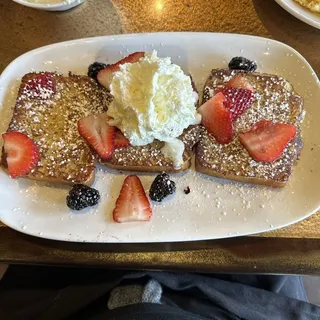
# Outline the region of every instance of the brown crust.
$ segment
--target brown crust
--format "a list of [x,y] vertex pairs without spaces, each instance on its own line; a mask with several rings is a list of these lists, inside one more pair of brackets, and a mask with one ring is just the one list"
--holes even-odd
[[[23,88],[27,82],[37,76],[37,73],[30,73],[23,76],[12,118],[7,131],[17,131],[25,133],[36,143],[39,149],[40,159],[36,168],[26,175],[26,178],[34,180],[70,184],[77,183],[92,184],[95,176],[95,159],[93,153],[79,134],[77,128],[77,121],[91,113],[98,113],[106,111],[108,102],[111,98],[109,93],[92,79],[88,77],[69,74],[68,78],[54,73],[54,79],[56,86],[56,92],[52,94],[48,99],[43,100],[28,96]],[[4,153],[2,156],[2,166],[6,166]]]
[[204,167],[199,163],[198,158],[196,158],[195,165],[196,171],[197,171],[201,173],[213,176],[220,178],[237,181],[239,182],[256,184],[269,186],[272,187],[284,187],[286,183],[286,182],[277,181],[273,180],[269,180],[261,179],[254,177],[237,176],[232,174],[223,174],[219,172],[216,172],[208,168]]
[[[285,80],[279,77],[272,75],[234,71],[227,69],[213,69],[205,85],[203,99],[205,103],[214,93],[215,89],[222,86],[233,76],[240,73],[243,76],[255,87],[256,93],[256,100],[252,107],[243,114],[238,120],[234,122],[235,137],[232,142],[226,145],[221,145],[216,142],[214,138],[205,130],[196,148],[196,170],[203,173],[210,175],[239,181],[278,187],[283,187],[291,176],[292,166],[296,160],[300,153],[303,145],[300,133],[300,127],[303,110],[303,100],[293,90],[292,86]],[[254,162],[237,138],[238,134],[251,128],[253,124],[262,119],[271,120],[281,122],[290,123],[296,126],[298,132],[296,138],[291,141],[288,145],[280,159],[272,163],[263,163]]]
[[[78,182],[74,182],[66,180],[56,179],[58,178],[44,177],[40,178],[40,177],[30,175],[23,177],[35,181],[44,182],[56,184],[57,183],[65,185],[72,185],[76,183],[80,183],[85,185],[90,186],[94,183],[95,179],[95,174],[96,174],[95,170],[92,170],[90,174],[90,175],[87,176],[87,180],[80,181]],[[7,171],[7,168],[5,167],[2,168],[6,171]]]
[[167,160],[162,153],[160,149],[164,146],[164,142],[155,141],[151,144],[144,146],[130,146],[116,149],[109,161],[102,161],[102,163],[114,169],[130,171],[159,172],[165,171],[168,172],[180,172],[190,168],[190,160],[193,154],[193,148],[200,139],[202,130],[200,126],[191,126],[184,130],[183,134],[179,138],[185,143],[185,151],[183,155],[184,163],[180,169],[175,169],[172,162]]
[[185,161],[182,165],[180,169],[175,169],[171,166],[152,166],[148,167],[140,166],[125,166],[114,164],[116,165],[109,163],[105,163],[105,165],[113,169],[119,170],[122,171],[128,171],[149,172],[160,172],[175,173],[179,173],[186,170],[190,168],[191,163],[191,159]]

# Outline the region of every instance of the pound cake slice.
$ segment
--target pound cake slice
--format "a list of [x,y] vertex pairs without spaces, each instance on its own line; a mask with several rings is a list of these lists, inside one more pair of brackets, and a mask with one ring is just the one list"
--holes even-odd
[[[203,173],[210,175],[233,180],[276,187],[283,187],[287,182],[291,175],[293,165],[300,153],[302,148],[302,143],[300,127],[304,114],[302,98],[295,92],[291,84],[284,79],[274,75],[255,73],[225,69],[213,69],[204,87],[203,102],[207,101],[223,88],[235,75],[241,76],[249,86],[251,86],[254,92],[254,97],[252,105],[241,115],[233,122],[233,126],[234,134],[231,142],[224,144],[218,143],[216,139],[205,129],[199,142],[196,148],[196,170]],[[256,161],[251,157],[246,149],[241,143],[239,139],[239,134],[247,132],[256,124],[262,120],[268,120],[274,123],[282,123],[294,125],[296,129],[296,135],[286,146],[280,157],[276,160],[271,162],[262,162]]]
[[[39,160],[34,168],[24,176],[27,178],[42,181],[64,183],[82,183],[90,185],[94,181],[95,173],[95,158],[92,152],[78,132],[77,125],[78,120],[90,114],[100,113],[106,111],[111,98],[107,90],[99,85],[92,79],[88,77],[69,74],[67,77],[53,73],[43,72],[41,73],[30,73],[25,75],[22,80],[12,118],[7,132],[17,131],[26,134],[38,148]],[[1,161],[3,166],[7,167],[7,157],[3,148]]]

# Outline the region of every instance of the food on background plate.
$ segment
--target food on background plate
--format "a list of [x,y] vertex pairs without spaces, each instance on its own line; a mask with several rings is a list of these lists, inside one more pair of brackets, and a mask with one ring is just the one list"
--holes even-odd
[[314,12],[319,13],[320,13],[320,0],[294,0],[304,7]]
[[65,2],[65,0],[26,0],[27,2],[39,4],[57,4]]
[[213,69],[205,85],[203,98],[204,104],[198,109],[203,116],[203,124],[206,129],[196,147],[196,170],[206,174],[233,180],[276,187],[283,187],[290,178],[293,164],[301,153],[302,143],[300,126],[304,115],[303,100],[293,89],[292,85],[284,79],[278,76],[237,70],[223,69]]
[[66,77],[54,73],[43,72],[26,74],[22,79],[12,118],[4,138],[7,142],[10,135],[10,144],[15,146],[23,153],[31,152],[27,144],[23,146],[19,137],[12,132],[21,132],[36,145],[38,150],[38,161],[28,170],[21,170],[19,174],[11,172],[10,167],[11,159],[8,155],[9,145],[5,143],[2,153],[2,165],[9,170],[9,174],[13,177],[21,176],[35,180],[69,184],[80,183],[89,184],[93,183],[95,175],[95,158],[91,150],[78,133],[77,121],[89,114],[94,114],[106,111],[111,98],[110,93],[90,78],[85,76],[70,75]]

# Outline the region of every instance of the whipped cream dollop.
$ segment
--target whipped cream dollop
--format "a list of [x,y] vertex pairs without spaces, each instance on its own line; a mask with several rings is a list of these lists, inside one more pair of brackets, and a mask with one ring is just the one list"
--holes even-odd
[[[109,123],[118,127],[130,141],[131,145],[136,146],[146,145],[153,142],[155,139],[166,142],[165,156],[171,159],[179,167],[176,156],[174,154],[175,149],[179,152],[180,166],[182,162],[181,149],[181,144],[177,143],[174,139],[180,136],[185,128],[191,125],[200,123],[201,117],[196,111],[195,105],[197,97],[193,90],[190,77],[185,74],[178,65],[172,64],[170,57],[162,58],[158,58],[156,50],[151,53],[148,53],[136,63],[127,63],[120,66],[120,71],[115,72],[110,86],[110,90],[114,99],[110,105],[107,113],[112,119]],[[175,141],[173,147],[168,147],[172,141]]]
[[181,166],[183,162],[184,144],[182,141],[176,138],[173,138],[165,142],[164,146],[162,147],[161,151],[165,157],[171,160],[175,169],[179,169]]

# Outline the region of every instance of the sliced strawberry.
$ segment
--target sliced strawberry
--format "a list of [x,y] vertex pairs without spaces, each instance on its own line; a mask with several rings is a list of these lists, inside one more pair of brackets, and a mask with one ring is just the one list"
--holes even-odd
[[228,102],[223,93],[219,92],[201,106],[198,110],[202,117],[202,123],[211,135],[212,134],[217,141],[222,144],[226,144],[232,141],[233,135],[233,130],[231,113],[227,109],[225,106]]
[[224,87],[224,88],[217,90],[217,92],[222,92],[228,101],[229,103],[225,104],[225,106],[229,111],[231,113],[231,117],[233,121],[235,120],[241,115],[249,108],[250,108],[254,100],[254,95],[252,91],[247,89],[239,88],[228,87]]
[[126,147],[130,145],[130,143],[129,141],[123,134],[119,129],[116,129],[115,133],[115,137],[114,142],[115,148]]
[[12,178],[16,178],[24,175],[31,171],[37,164],[39,157],[38,147],[35,144],[25,133],[13,132],[7,132],[2,135],[4,142],[4,158],[7,165],[9,174]]
[[150,221],[152,214],[152,212],[149,201],[144,190],[140,180],[138,176],[134,175],[129,175],[125,179],[114,209],[113,212],[113,217],[114,221],[120,223],[124,222],[139,221]]
[[271,121],[261,120],[252,127],[250,131],[239,135],[239,139],[240,141],[254,160],[262,162],[271,162],[279,159],[288,143],[295,137],[296,133],[296,129],[293,125],[289,124],[279,123],[274,123]]
[[51,98],[52,96],[56,91],[56,86],[54,76],[52,73],[48,72],[44,72],[39,74],[35,77],[26,82],[22,88],[22,95],[24,95],[32,99],[39,99],[43,100]]
[[255,91],[253,87],[249,82],[248,80],[247,80],[243,77],[239,75],[235,75],[231,80],[226,83],[226,85],[227,87],[238,88],[246,89],[251,91],[254,93]]
[[121,64],[138,62],[145,54],[144,52],[135,52],[126,57],[114,64],[108,66],[99,72],[97,76],[98,82],[104,87],[109,89],[110,84],[111,84],[113,73],[120,70],[120,66]]
[[78,130],[80,135],[85,139],[88,144],[102,159],[106,160],[110,159],[114,150],[114,141],[115,127],[108,125],[109,118],[105,112],[101,114],[91,115],[78,121]]

